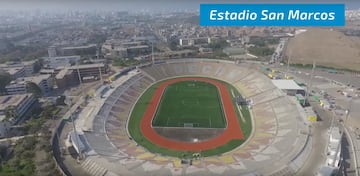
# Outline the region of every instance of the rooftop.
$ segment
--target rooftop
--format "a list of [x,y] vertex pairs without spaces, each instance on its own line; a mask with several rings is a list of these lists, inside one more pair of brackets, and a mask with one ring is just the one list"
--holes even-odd
[[56,75],[56,79],[60,79],[65,78],[63,77],[67,74],[73,73],[71,72],[73,71],[66,68],[64,69],[63,69]]
[[139,46],[135,46],[127,47],[127,49],[138,49],[149,48],[149,46],[147,45],[137,45]]
[[17,73],[18,71],[23,69],[25,67],[20,66],[22,67],[11,67],[3,68],[3,70],[4,70],[10,74],[11,75],[13,75]]
[[33,61],[29,61],[15,62],[7,62],[3,64],[0,64],[0,68],[12,68],[10,67],[14,68],[21,67],[34,64],[34,63],[38,61],[34,60],[31,60]]
[[32,95],[30,94],[19,94],[15,95],[12,95],[0,96],[0,111],[6,110],[5,109],[9,106],[16,106],[24,99]]
[[279,80],[272,80],[272,83],[278,88],[284,90],[305,90],[297,84],[294,80],[289,80],[281,79]]
[[49,74],[42,74],[44,75],[40,75],[29,77],[25,77],[25,81],[29,81],[37,84],[41,82],[41,81],[45,79],[46,80],[50,78],[52,76]]
[[90,64],[76,65],[70,67],[67,69],[76,69],[91,68],[100,67],[104,67],[104,64],[102,63],[98,63],[96,64]]
[[54,60],[61,59],[59,60],[66,59],[78,59],[82,58],[78,55],[73,55],[75,56],[63,56],[49,57],[42,57],[45,59],[56,59]]
[[51,74],[55,72],[55,70],[53,69],[42,69],[41,68],[40,73],[44,73]]
[[89,44],[91,45],[81,46],[77,46],[65,47],[61,48],[64,50],[77,49],[84,49],[98,46],[95,44]]

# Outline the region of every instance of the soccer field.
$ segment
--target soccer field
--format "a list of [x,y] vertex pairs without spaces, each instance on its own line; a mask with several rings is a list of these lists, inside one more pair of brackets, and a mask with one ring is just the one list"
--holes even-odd
[[197,81],[182,81],[169,85],[165,90],[163,94],[159,105],[152,123],[153,127],[190,127],[213,128],[226,128],[226,122],[223,111],[221,101],[217,87],[209,83]]

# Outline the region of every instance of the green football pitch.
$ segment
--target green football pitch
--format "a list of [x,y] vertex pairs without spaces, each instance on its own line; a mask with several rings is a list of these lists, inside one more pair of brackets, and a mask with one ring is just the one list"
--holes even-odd
[[212,128],[226,128],[226,122],[223,111],[220,96],[217,87],[212,84],[204,82],[196,81],[182,81],[170,85],[165,89],[158,107],[154,118],[151,124],[155,127],[189,127]]

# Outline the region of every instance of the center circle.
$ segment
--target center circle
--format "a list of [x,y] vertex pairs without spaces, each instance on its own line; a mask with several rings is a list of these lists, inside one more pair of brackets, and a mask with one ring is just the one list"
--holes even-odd
[[194,80],[187,80],[170,84],[166,87],[163,93],[158,107],[152,121],[152,126],[158,134],[172,140],[184,142],[202,142],[215,137],[223,133],[226,127],[226,119],[223,110],[218,88],[213,84],[206,82]]

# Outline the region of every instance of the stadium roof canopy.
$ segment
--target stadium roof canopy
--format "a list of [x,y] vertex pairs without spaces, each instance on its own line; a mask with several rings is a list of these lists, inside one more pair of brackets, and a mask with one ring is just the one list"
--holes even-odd
[[294,80],[289,80],[282,79],[278,80],[272,80],[272,83],[278,88],[282,90],[304,90],[304,88],[299,86]]

